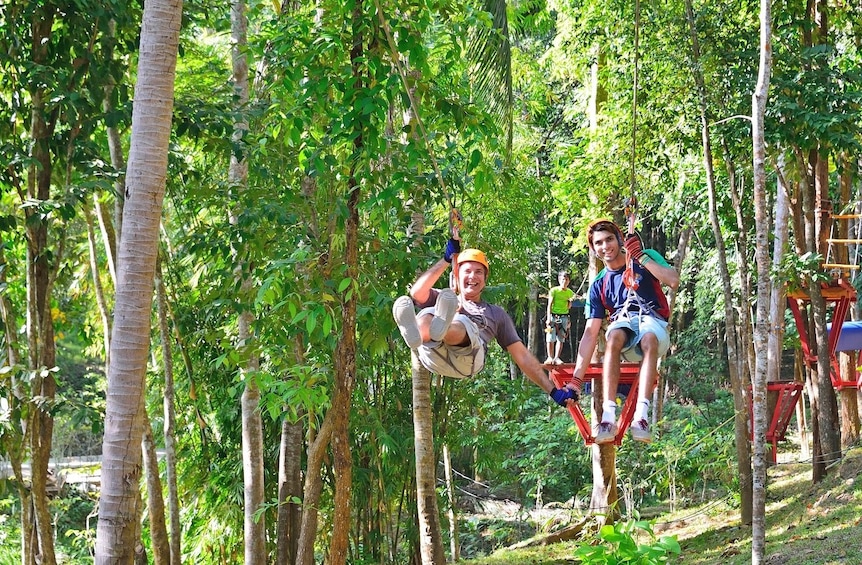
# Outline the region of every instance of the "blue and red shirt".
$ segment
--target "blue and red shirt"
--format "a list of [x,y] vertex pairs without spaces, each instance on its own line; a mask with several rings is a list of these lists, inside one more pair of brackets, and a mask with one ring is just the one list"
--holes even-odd
[[[630,310],[639,310],[638,302],[634,300],[627,301],[629,291],[623,283],[623,275],[625,271],[625,267],[617,270],[612,270],[605,268],[600,271],[591,285],[589,295],[589,306],[587,318],[596,318],[603,319],[607,317],[614,318],[625,305]],[[648,306],[652,313],[666,321],[670,318],[670,310],[669,305],[660,283],[648,270],[637,262],[633,260],[632,269],[638,284],[637,293],[642,303]],[[657,252],[651,249],[644,249],[644,253],[659,264],[665,266],[669,266],[666,260]]]

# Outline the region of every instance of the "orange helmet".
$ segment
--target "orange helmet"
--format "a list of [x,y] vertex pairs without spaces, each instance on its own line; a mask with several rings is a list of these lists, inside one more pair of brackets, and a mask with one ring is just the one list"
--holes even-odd
[[486,275],[490,273],[489,265],[485,254],[481,250],[471,248],[459,253],[457,259],[459,264],[470,261],[477,262],[483,265],[486,270]]

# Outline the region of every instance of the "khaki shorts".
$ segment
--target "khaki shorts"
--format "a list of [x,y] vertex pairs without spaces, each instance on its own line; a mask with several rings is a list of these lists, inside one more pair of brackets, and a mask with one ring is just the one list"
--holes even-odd
[[670,343],[667,322],[656,317],[629,312],[631,313],[621,313],[619,317],[609,325],[605,335],[616,329],[627,329],[627,340],[621,352],[622,359],[631,362],[640,362],[643,358],[643,352],[640,346],[640,341],[646,333],[652,333],[657,337],[659,345],[658,357],[662,357],[667,352]]
[[[458,346],[452,346],[433,341],[424,343],[418,348],[418,356],[422,365],[430,371],[443,376],[455,378],[465,378],[475,375],[484,368],[486,351],[486,345],[482,342],[477,325],[463,314],[457,313],[452,322],[457,321],[464,325],[470,341],[470,345]],[[434,307],[429,307],[420,311],[416,318],[428,315],[434,315]]]

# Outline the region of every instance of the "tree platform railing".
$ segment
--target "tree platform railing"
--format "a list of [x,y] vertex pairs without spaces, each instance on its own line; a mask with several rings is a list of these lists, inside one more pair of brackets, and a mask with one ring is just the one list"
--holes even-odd
[[[854,348],[845,344],[850,336],[851,332],[855,335],[858,328],[854,327],[854,323],[845,321],[850,305],[855,303],[857,294],[854,286],[847,279],[840,279],[821,283],[821,293],[826,302],[834,306],[832,317],[833,321],[828,330],[828,351],[830,362],[830,376],[833,386],[838,390],[846,388],[860,388],[862,376],[858,371],[853,380],[842,379],[836,351],[852,351],[862,349],[862,344]],[[810,343],[807,308],[810,303],[810,297],[804,288],[787,293],[787,304],[793,315],[797,328],[804,361],[810,368],[817,369],[817,355]],[[845,326],[849,329],[842,340],[843,330]]]

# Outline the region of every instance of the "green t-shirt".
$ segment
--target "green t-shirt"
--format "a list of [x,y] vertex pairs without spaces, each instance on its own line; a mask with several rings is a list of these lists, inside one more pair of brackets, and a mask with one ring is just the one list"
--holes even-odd
[[563,314],[569,314],[569,303],[573,298],[575,294],[570,288],[563,288],[558,286],[552,288],[549,292],[549,299],[551,306],[551,313],[560,315]]

